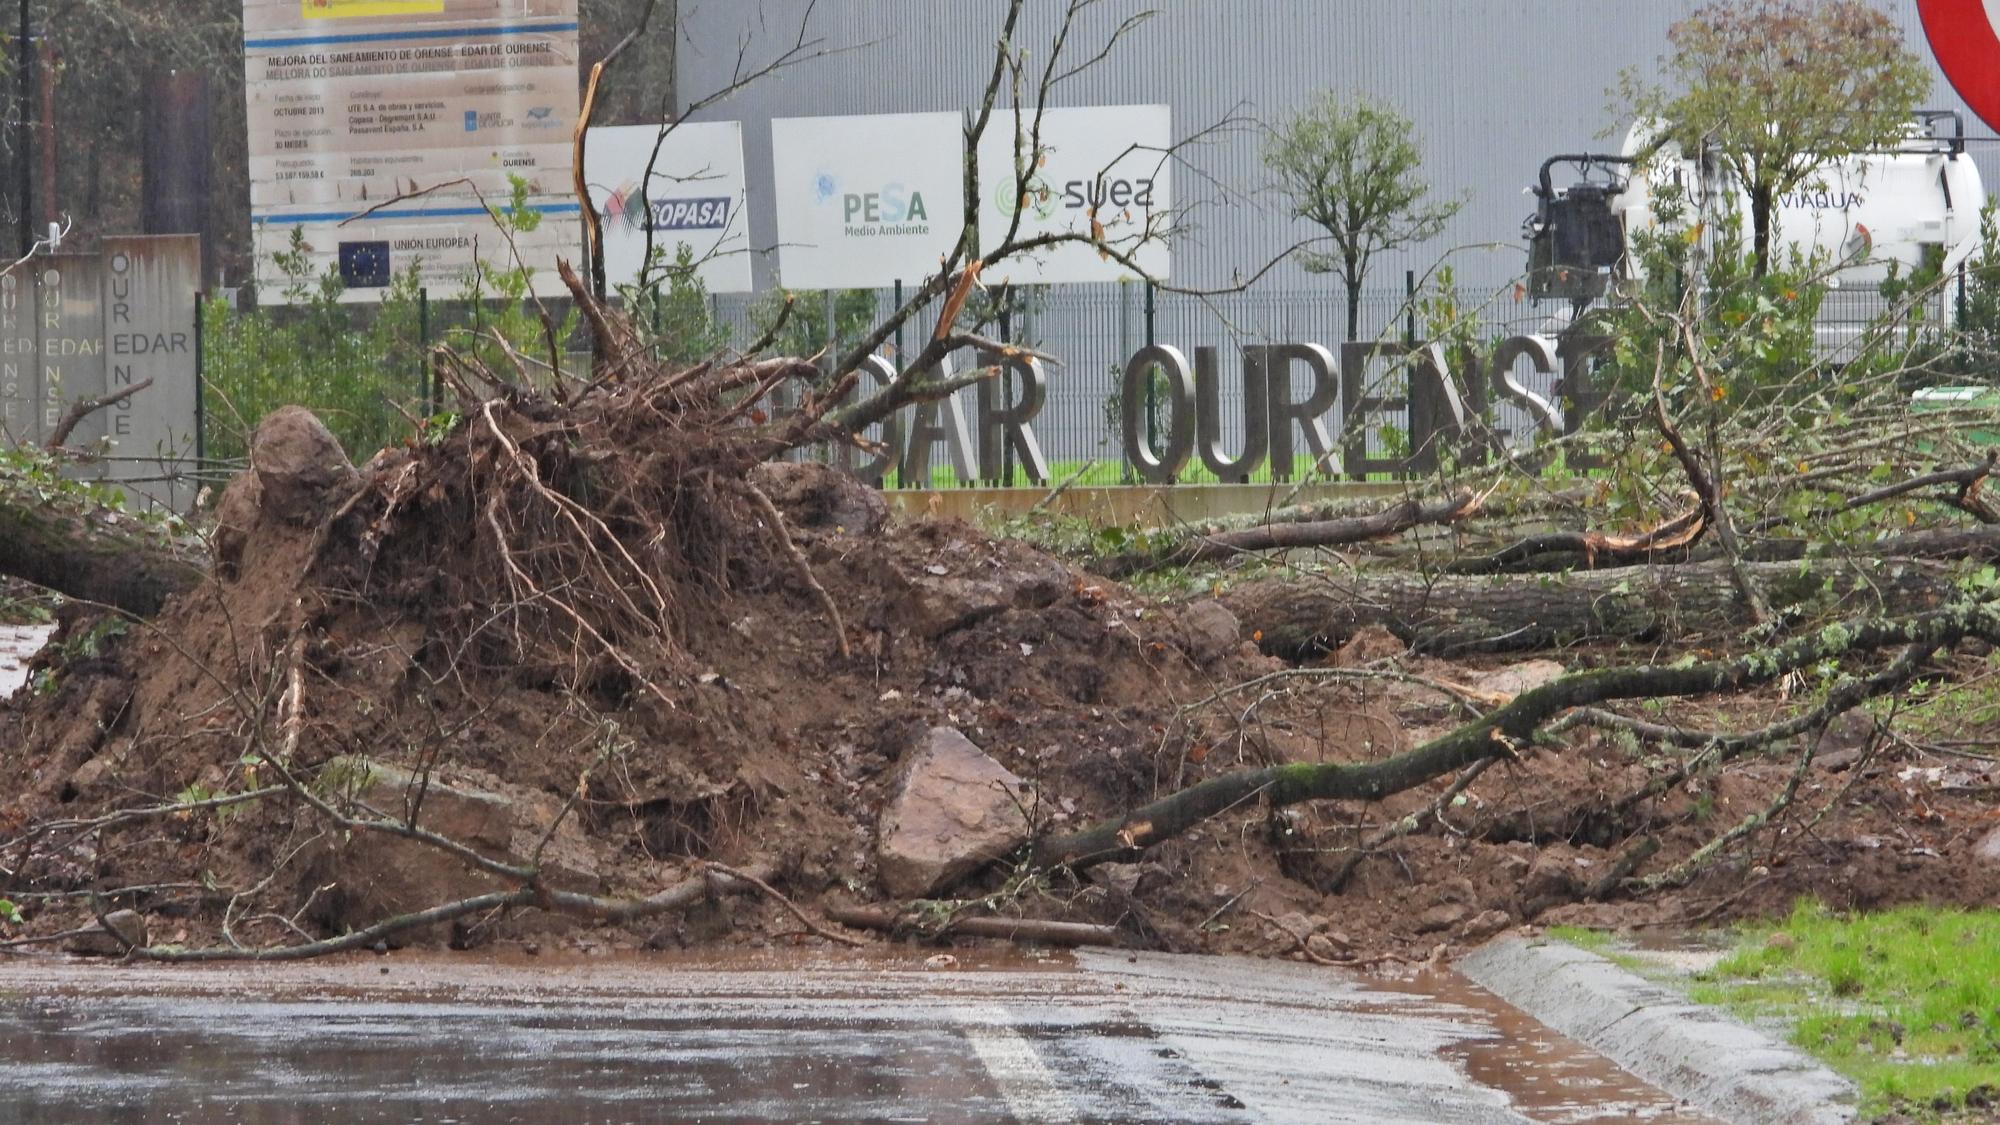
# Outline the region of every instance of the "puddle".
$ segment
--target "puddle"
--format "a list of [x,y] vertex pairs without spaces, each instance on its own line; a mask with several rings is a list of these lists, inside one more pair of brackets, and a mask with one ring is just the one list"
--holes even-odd
[[0,625],[0,700],[8,697],[26,682],[28,659],[39,650],[52,630],[52,626],[24,626]]
[[1598,1053],[1532,1019],[1459,974],[1448,970],[1430,970],[1401,981],[1383,981],[1382,987],[1436,998],[1477,1012],[1496,1035],[1463,1039],[1445,1048],[1445,1054],[1461,1065],[1474,1081],[1507,1094],[1517,1111],[1533,1121],[1561,1125],[1639,1121],[1720,1124],[1623,1070]]
[[286,965],[189,968],[0,962],[0,1119],[296,1125],[309,1122],[619,1123],[685,1119],[759,1121],[1501,1121],[1514,1112],[1538,1122],[1707,1121],[1578,1044],[1543,1027],[1447,969],[1393,981],[1244,959],[1105,954],[1029,957],[1010,951],[954,951],[948,964],[927,950],[887,949],[860,954],[481,957],[399,954]]

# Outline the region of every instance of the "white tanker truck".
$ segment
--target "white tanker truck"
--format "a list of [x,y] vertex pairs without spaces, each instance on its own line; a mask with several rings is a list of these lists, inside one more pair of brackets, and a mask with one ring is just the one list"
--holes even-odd
[[[1966,153],[1962,118],[1954,111],[1921,111],[1911,122],[1905,142],[1894,150],[1865,153],[1831,164],[1807,186],[1780,196],[1773,210],[1771,244],[1775,261],[1794,251],[1834,266],[1828,285],[1871,300],[1894,262],[1904,274],[1928,261],[1941,262],[1948,275],[1979,250],[1979,218],[1987,197],[1977,166]],[[1679,185],[1691,213],[1739,215],[1746,249],[1749,239],[1749,195],[1710,154],[1684,155],[1675,144],[1655,144],[1656,130],[1644,121],[1630,130],[1618,154],[1562,154],[1545,160],[1534,188],[1538,208],[1523,227],[1530,248],[1529,291],[1534,300],[1564,300],[1572,305],[1566,321],[1600,299],[1616,300],[1616,281],[1638,276],[1638,260],[1630,252],[1632,234],[1655,226],[1655,196],[1668,184]],[[1857,300],[1840,300],[1835,292],[1822,311],[1822,319],[1865,320]],[[1581,174],[1569,187],[1555,188],[1551,173],[1564,165]],[[1713,241],[1716,224],[1709,223],[1705,237]]]

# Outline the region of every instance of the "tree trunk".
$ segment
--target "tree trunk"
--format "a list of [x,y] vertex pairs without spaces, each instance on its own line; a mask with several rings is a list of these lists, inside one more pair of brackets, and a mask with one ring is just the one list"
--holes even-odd
[[[1336,648],[1365,626],[1383,627],[1418,650],[1443,653],[1518,651],[1588,640],[1647,641],[1705,633],[1737,635],[1745,628],[1747,610],[1726,561],[1667,567],[1630,567],[1527,577],[1497,578],[1364,572],[1354,576],[1328,574],[1259,580],[1230,591],[1222,600],[1268,653],[1304,660]],[[1828,614],[1904,614],[1938,605],[1954,587],[1946,565],[1914,561],[1824,560],[1744,564],[1774,606],[1812,619]]]
[[200,544],[171,539],[130,516],[106,512],[80,514],[24,494],[22,490],[0,488],[0,575],[20,578],[76,599],[106,604],[142,617],[156,614],[170,595],[195,586],[206,576]]
[[1271,522],[1243,529],[1196,535],[1151,537],[1147,547],[1106,557],[1091,564],[1098,574],[1121,580],[1146,571],[1218,561],[1244,553],[1268,550],[1337,546],[1362,542],[1397,534],[1422,525],[1447,525],[1478,511],[1478,500],[1470,493],[1461,493],[1427,507],[1413,497],[1371,513],[1309,522]]
[[1763,278],[1768,274],[1771,254],[1771,223],[1773,207],[1773,194],[1767,187],[1752,188],[1750,195],[1753,241],[1754,277]]

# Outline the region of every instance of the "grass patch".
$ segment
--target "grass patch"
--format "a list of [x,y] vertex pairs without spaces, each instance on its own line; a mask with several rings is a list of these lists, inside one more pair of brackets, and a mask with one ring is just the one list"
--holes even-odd
[[1911,906],[1862,916],[1839,916],[1812,901],[1801,901],[1789,918],[1744,929],[1734,954],[1698,977],[1692,996],[1754,1018],[1779,1018],[1790,1024],[1792,1042],[1854,1079],[1861,1086],[1864,1112],[1904,1111],[1929,1116],[1983,1108],[2000,1097],[2000,911]]
[[1615,940],[1609,932],[1579,927],[1563,925],[1550,927],[1545,933],[1550,937],[1601,955],[1614,952]]
[[1643,976],[1658,976],[1658,969],[1643,958],[1628,951],[1614,934],[1607,931],[1571,926],[1553,926],[1546,931],[1548,936],[1598,955],[1630,971]]

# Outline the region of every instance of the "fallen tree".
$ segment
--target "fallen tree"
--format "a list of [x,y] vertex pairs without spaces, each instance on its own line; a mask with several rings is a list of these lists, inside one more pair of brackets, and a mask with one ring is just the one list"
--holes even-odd
[[[1725,560],[1677,566],[1640,566],[1528,576],[1476,577],[1377,569],[1349,573],[1317,572],[1261,578],[1230,589],[1221,599],[1267,652],[1295,660],[1310,659],[1337,648],[1364,627],[1383,627],[1417,650],[1436,653],[1521,651],[1586,641],[1652,642],[1701,635],[1734,637],[1744,630],[1746,606]],[[1954,589],[1951,568],[1944,563],[1887,558],[1744,564],[1751,575],[1769,591],[1772,602],[1795,619],[1815,620],[1858,608],[1897,615],[1936,605]]]
[[35,465],[0,463],[0,574],[25,580],[73,598],[103,604],[141,616],[156,614],[168,598],[199,583],[206,573],[206,548],[191,535],[174,533],[165,522],[126,513],[100,503],[81,486],[59,480],[47,464]]
[[1461,493],[1430,505],[1412,497],[1372,512],[1311,521],[1276,520],[1232,531],[1163,536],[1146,547],[1103,558],[1092,564],[1094,571],[1120,580],[1141,572],[1209,563],[1252,552],[1310,547],[1332,547],[1384,538],[1422,526],[1446,526],[1473,516],[1479,509],[1478,498],[1469,493]]

